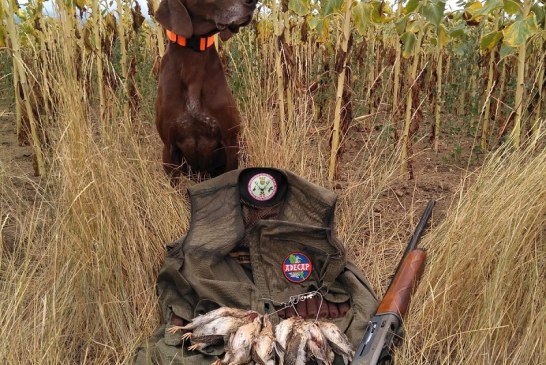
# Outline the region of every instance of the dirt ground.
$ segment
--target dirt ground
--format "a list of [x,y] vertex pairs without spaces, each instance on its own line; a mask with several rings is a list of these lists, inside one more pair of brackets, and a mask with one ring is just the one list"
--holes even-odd
[[17,141],[15,117],[11,106],[5,101],[0,101],[0,165],[9,175],[16,176],[25,176],[32,179],[34,174],[32,156],[32,148],[28,145],[20,146]]
[[[0,242],[10,252],[16,239],[15,238],[18,234],[16,231],[16,225],[14,221],[17,211],[21,208],[13,205],[29,205],[33,202],[36,195],[34,184],[38,182],[38,178],[34,176],[32,149],[30,146],[19,146],[17,140],[15,118],[8,103],[0,99],[0,194],[7,194],[16,196],[7,196],[0,199],[0,216],[3,227]],[[11,183],[15,191],[4,189],[5,177],[10,177]]]
[[[412,164],[413,174],[413,179],[409,179],[408,175],[395,178],[390,185],[389,191],[383,194],[376,205],[375,210],[385,216],[387,212],[391,222],[403,222],[412,206],[420,215],[429,200],[436,200],[433,217],[436,224],[444,219],[448,210],[463,179],[472,179],[472,172],[481,166],[484,155],[477,151],[475,137],[467,133],[462,132],[460,127],[454,128],[453,125],[463,123],[446,116],[445,119],[447,127],[441,134],[438,153],[434,151],[429,140],[429,126],[423,124],[414,138]],[[345,169],[350,169],[349,165],[355,158],[355,154],[365,142],[369,133],[360,128],[356,127],[346,142],[345,151],[341,159],[341,164],[345,164]],[[458,133],[452,133],[453,128]]]

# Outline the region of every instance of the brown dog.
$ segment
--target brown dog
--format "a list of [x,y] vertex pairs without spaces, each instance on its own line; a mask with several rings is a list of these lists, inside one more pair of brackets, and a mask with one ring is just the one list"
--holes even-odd
[[213,35],[219,32],[223,41],[250,22],[258,0],[162,0],[155,14],[155,18],[166,30],[170,42],[160,64],[156,110],[156,126],[164,144],[163,153],[164,170],[175,180],[183,173],[200,173],[209,174],[213,177],[238,167],[238,137],[240,117],[235,101],[229,89],[218,54],[214,46]]

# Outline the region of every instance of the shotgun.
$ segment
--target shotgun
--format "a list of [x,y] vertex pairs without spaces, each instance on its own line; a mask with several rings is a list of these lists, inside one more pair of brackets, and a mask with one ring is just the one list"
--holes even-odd
[[402,322],[408,310],[411,295],[417,286],[425,266],[426,252],[417,246],[431,216],[435,201],[430,200],[400,261],[387,291],[375,314],[369,322],[365,334],[354,355],[351,365],[372,365],[393,363],[392,347],[398,344],[402,336]]

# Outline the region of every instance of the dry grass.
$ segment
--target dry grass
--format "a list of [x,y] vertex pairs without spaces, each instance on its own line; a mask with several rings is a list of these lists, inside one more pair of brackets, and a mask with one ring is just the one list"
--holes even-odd
[[[0,360],[6,364],[128,364],[138,344],[151,334],[160,319],[153,285],[164,255],[164,245],[181,236],[188,226],[188,204],[184,195],[171,188],[159,164],[155,131],[125,117],[123,97],[109,94],[106,123],[98,123],[95,96],[86,80],[73,73],[76,45],[70,43],[66,27],[53,36],[66,42],[55,43],[50,56],[51,74],[57,75],[49,87],[55,94],[57,116],[51,125],[50,174],[35,188],[36,198],[22,197],[15,182],[18,177],[0,170],[0,227],[2,240],[0,250]],[[453,206],[444,223],[430,232],[424,243],[430,253],[428,270],[417,294],[408,323],[409,336],[399,354],[400,364],[510,364],[545,363],[545,264],[546,152],[534,150],[518,154],[493,156],[471,187],[461,187],[460,199]],[[245,165],[285,167],[318,184],[332,188],[327,182],[328,128],[317,123],[309,95],[294,87],[292,100],[293,122],[282,139],[278,133],[278,114],[274,99],[276,84],[268,68],[273,62],[274,48],[262,49],[258,63],[252,49],[241,47],[239,52],[248,52],[242,64],[234,66],[242,81],[237,93],[243,104]],[[407,226],[386,224],[376,219],[373,207],[388,188],[398,168],[398,152],[384,147],[378,136],[366,141],[342,177],[344,190],[340,190],[336,228],[354,258],[380,293],[408,237]],[[408,210],[408,220],[415,220],[423,206],[417,204]],[[312,48],[299,55],[301,60],[312,60]],[[80,64],[93,65],[93,56],[86,55]],[[242,45],[247,34],[240,35]],[[191,182],[185,181],[181,191]]]
[[476,180],[453,206],[446,220],[427,236],[424,244],[429,247],[429,264],[427,273],[415,298],[413,312],[406,325],[411,336],[401,352],[402,363],[429,364],[544,364],[546,360],[545,346],[546,338],[546,285],[544,280],[546,276],[546,150],[542,149],[513,154],[499,152],[486,163]]
[[[113,99],[108,107],[112,116],[108,125],[98,125],[93,107],[86,102],[87,86],[70,68],[74,61],[74,51],[58,49],[50,54],[51,71],[60,76],[50,87],[55,91],[57,116],[50,132],[51,142],[49,176],[40,183],[40,196],[33,205],[23,206],[24,201],[10,181],[13,177],[2,175],[2,205],[13,207],[8,219],[11,231],[18,232],[15,241],[1,247],[14,247],[9,251],[3,250],[0,265],[0,290],[3,294],[0,309],[5,315],[0,323],[0,359],[7,364],[127,363],[140,340],[150,333],[157,323],[157,306],[154,288],[155,279],[164,251],[164,244],[178,238],[187,226],[187,205],[183,197],[170,187],[157,160],[149,155],[138,129],[127,119],[121,119],[120,99]],[[2,211],[2,222],[8,216]]]

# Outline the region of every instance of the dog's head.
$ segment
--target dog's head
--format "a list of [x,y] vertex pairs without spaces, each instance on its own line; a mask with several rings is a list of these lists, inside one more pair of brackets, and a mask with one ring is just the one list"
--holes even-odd
[[219,32],[223,40],[228,39],[233,33],[237,33],[240,27],[244,26],[250,23],[252,16],[257,4],[257,0],[162,0],[155,14],[155,18],[162,26],[179,35],[188,38],[193,35],[204,36]]

